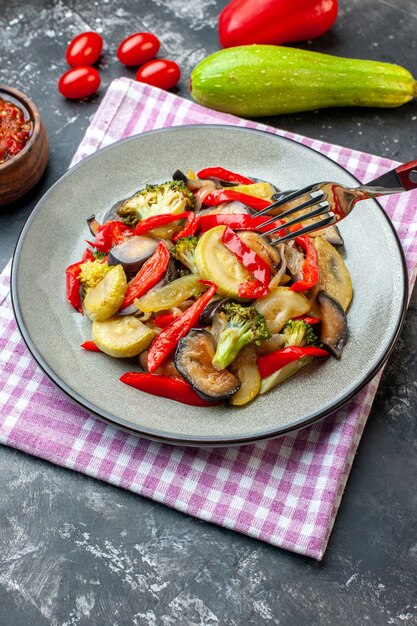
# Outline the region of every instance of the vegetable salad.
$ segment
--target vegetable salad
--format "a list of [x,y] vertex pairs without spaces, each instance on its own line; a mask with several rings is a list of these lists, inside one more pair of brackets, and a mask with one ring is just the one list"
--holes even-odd
[[315,360],[333,356],[339,359],[347,339],[347,312],[352,296],[352,286],[348,270],[338,250],[344,243],[335,226],[307,235],[280,244],[278,238],[285,232],[285,224],[276,209],[257,215],[272,203],[278,190],[271,184],[218,167],[208,167],[197,173],[176,171],[170,181],[145,187],[120,204],[115,216],[101,224],[92,216],[87,221],[92,236],[81,260],[66,269],[67,299],[74,309],[88,316],[92,323],[91,338],[82,344],[83,349],[104,353],[116,358],[135,359],[134,369],[123,374],[120,380],[142,391],[195,406],[206,406],[227,402],[235,406],[243,405],[278,385]]

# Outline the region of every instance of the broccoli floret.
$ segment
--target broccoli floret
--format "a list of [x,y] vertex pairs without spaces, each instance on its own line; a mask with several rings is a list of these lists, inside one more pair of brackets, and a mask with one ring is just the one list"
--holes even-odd
[[80,279],[82,287],[83,287],[84,295],[91,289],[97,286],[97,285],[105,276],[112,268],[108,264],[107,262],[103,262],[99,260],[95,260],[93,261],[87,261],[82,264],[81,268]]
[[248,307],[237,303],[227,303],[222,305],[218,314],[223,323],[224,327],[219,337],[215,354],[212,363],[214,367],[218,370],[224,369],[233,362],[240,350],[247,344],[252,342],[258,345],[263,341],[269,338],[270,334],[267,329],[265,319],[256,309],[253,305]]
[[93,249],[92,253],[95,259],[98,260],[103,260],[107,255],[107,253],[105,252],[100,251],[96,249]]
[[285,347],[290,346],[303,346],[308,345],[317,346],[319,343],[318,339],[311,325],[301,320],[289,320],[283,328],[283,333],[285,337]]
[[194,236],[188,236],[179,239],[176,243],[171,249],[171,256],[175,259],[179,261],[189,269],[193,273],[198,273],[198,269],[195,260],[195,250],[198,243],[198,238]]
[[170,213],[175,214],[194,209],[195,205],[195,198],[193,194],[182,181],[169,181],[159,185],[148,185],[123,203],[117,212],[120,217],[126,224],[134,226],[141,220],[151,216]]

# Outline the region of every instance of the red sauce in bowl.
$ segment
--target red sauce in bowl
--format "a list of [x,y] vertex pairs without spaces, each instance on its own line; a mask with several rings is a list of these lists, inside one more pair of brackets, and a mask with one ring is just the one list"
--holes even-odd
[[11,102],[0,97],[0,165],[14,156],[23,149],[30,137],[32,126],[31,121],[26,119],[23,111],[16,105]]

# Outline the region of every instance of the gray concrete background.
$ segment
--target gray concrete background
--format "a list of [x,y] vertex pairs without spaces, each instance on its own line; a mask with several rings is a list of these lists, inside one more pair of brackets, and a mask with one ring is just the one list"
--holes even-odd
[[[417,624],[416,447],[417,381],[416,371],[417,297],[413,296],[403,332],[389,361],[365,431],[324,561],[320,564],[189,517],[145,499],[4,447],[0,448],[0,626],[83,625],[209,626],[286,625]],[[44,191],[65,171],[107,86],[116,76],[135,74],[115,61],[116,45],[129,33],[144,30],[154,31],[162,41],[161,55],[175,59],[181,66],[184,75],[176,92],[187,98],[187,79],[194,64],[218,48],[216,25],[218,12],[227,3],[214,0],[128,0],[96,2],[53,0],[0,0],[0,82],[21,88],[36,101],[47,127],[50,141],[50,159],[46,176],[25,199],[0,211],[0,268],[8,261],[23,223]],[[305,47],[338,55],[398,62],[417,74],[416,46],[417,0],[347,0],[341,3],[339,19],[330,33]],[[271,118],[265,121],[285,129],[404,161],[417,158],[417,106],[413,103],[394,110],[331,110]],[[65,45],[77,32],[100,28],[107,44],[100,66],[102,85],[99,94],[84,102],[66,102],[56,91],[57,78],[66,70]]]

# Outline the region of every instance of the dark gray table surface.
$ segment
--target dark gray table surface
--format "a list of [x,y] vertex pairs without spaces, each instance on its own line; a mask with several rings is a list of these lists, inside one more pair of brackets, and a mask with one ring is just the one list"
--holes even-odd
[[[189,517],[132,494],[4,447],[0,448],[0,626],[143,624],[148,626],[281,624],[285,625],[338,624],[417,624],[416,449],[417,378],[417,298],[413,295],[404,328],[386,369],[354,464],[324,562],[318,563]],[[80,0],[0,0],[0,82],[21,88],[34,99],[44,119],[50,139],[50,159],[46,175],[34,190],[14,205],[0,209],[0,269],[9,260],[22,225],[43,193],[66,169],[108,85],[114,77],[135,75],[115,60],[116,45],[129,33],[148,29],[161,37],[162,55],[175,59],[184,71],[177,93],[187,98],[187,79],[193,66],[207,54],[217,50],[217,14],[226,3],[215,0],[84,1]],[[338,55],[398,62],[417,74],[417,0],[344,0],[337,23],[330,33],[305,47]],[[281,128],[403,161],[417,158],[417,107],[414,103],[394,110],[331,110],[271,118],[266,121]],[[84,102],[65,101],[56,91],[57,78],[66,70],[65,51],[67,42],[79,31],[96,29],[103,33],[107,47],[99,66],[103,80],[99,94]]]

